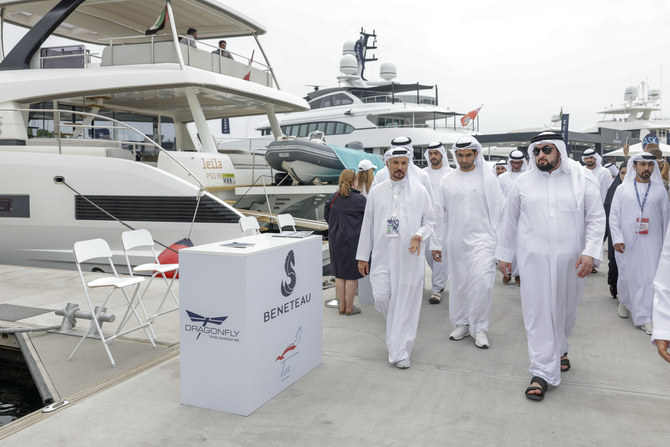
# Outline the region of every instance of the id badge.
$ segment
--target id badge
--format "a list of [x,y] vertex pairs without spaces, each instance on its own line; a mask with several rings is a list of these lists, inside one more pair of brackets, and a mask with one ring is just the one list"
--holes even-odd
[[649,226],[649,219],[647,218],[637,218],[636,221],[636,228],[638,228],[637,234],[648,234]]
[[396,216],[392,216],[386,219],[386,237],[392,238],[400,236],[399,235],[399,220]]

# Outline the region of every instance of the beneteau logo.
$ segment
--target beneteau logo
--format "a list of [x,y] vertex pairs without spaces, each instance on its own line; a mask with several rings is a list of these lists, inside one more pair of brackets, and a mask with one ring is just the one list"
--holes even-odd
[[299,326],[295,335],[294,339],[283,351],[280,355],[276,357],[275,362],[280,362],[281,366],[280,378],[282,382],[290,377],[290,365],[287,361],[299,354],[297,347],[301,340],[303,331],[302,326]]
[[196,340],[204,333],[208,335],[211,338],[222,340],[239,342],[238,335],[239,335],[239,331],[211,326],[206,326],[209,324],[220,326],[229,316],[213,317],[208,317],[186,310],[187,315],[193,323],[202,323],[202,325],[192,324],[185,324],[183,329],[187,332],[197,332],[198,334]]
[[294,289],[296,284],[297,278],[296,273],[294,268],[295,264],[295,255],[292,249],[287,255],[284,266],[285,272],[288,278],[288,282],[286,281],[282,281],[281,286],[281,292],[284,297],[290,296]]

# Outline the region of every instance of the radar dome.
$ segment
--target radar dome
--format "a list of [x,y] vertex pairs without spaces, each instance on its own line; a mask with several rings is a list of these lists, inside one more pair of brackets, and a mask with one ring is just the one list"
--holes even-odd
[[343,44],[343,49],[342,54],[345,55],[349,54],[355,56],[355,49],[354,51],[355,46],[355,42],[351,41],[348,41]]
[[352,75],[356,74],[358,70],[358,65],[357,60],[354,55],[348,54],[344,54],[340,60],[340,71],[344,74],[348,75]]
[[639,89],[635,86],[630,86],[625,89],[624,100],[627,101],[631,101],[637,98],[639,94]]
[[657,100],[660,99],[661,95],[661,90],[659,89],[651,89],[648,91],[648,95],[649,99],[653,100]]
[[386,62],[381,64],[380,71],[380,77],[385,80],[389,81],[397,77],[397,70],[396,65],[390,62]]

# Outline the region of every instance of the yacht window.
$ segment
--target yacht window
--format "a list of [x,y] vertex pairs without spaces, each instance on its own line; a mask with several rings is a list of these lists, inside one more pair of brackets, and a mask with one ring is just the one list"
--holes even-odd
[[319,98],[310,102],[309,105],[311,109],[317,109],[322,107],[323,98]]
[[28,195],[5,195],[0,197],[0,218],[6,217],[13,218],[19,217],[28,218],[30,217],[30,201]]
[[308,135],[310,134],[317,129],[317,123],[309,123],[308,126]]
[[339,123],[339,121],[336,125],[335,134],[341,134],[345,133],[344,130],[344,123]]
[[326,128],[325,134],[327,135],[331,135],[335,133],[335,122],[328,122]]
[[327,123],[325,122],[318,122],[317,125],[316,130],[318,130],[324,133],[325,135],[326,131],[326,127]]
[[301,137],[306,137],[308,134],[308,124],[301,124],[298,131],[296,136]]
[[344,133],[347,134],[352,133],[354,131],[354,127],[351,125],[345,125]]
[[333,106],[345,105],[352,104],[353,100],[348,96],[344,94],[337,94],[332,97]]

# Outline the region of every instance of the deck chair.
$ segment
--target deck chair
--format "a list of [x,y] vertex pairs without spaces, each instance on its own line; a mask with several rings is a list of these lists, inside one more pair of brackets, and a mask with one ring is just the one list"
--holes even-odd
[[[150,322],[142,319],[135,309],[135,300],[143,306],[138,295],[139,286],[145,279],[141,277],[119,277],[112,261],[112,252],[106,241],[100,238],[76,242],[73,248],[76,264],[89,308],[93,317],[90,326],[68,358],[70,361],[86,338],[90,336],[95,332],[102,342],[113,368],[116,364],[108,346],[115,338],[137,330],[143,329],[152,346],[156,348],[155,344],[150,332]],[[98,317],[104,310],[110,297],[117,290],[121,290],[127,302],[126,313],[134,315],[139,325],[121,332],[127,321],[121,321],[114,335],[106,336],[102,332]],[[113,274],[87,282],[84,277],[81,264],[92,259],[104,259],[108,261]],[[112,288],[96,312],[89,294],[89,288]],[[125,288],[135,287],[131,298]]]
[[[122,233],[122,243],[126,261],[131,277],[134,277],[134,274],[151,273],[151,276],[140,296],[138,303],[141,303],[153,281],[157,276],[161,276],[167,287],[167,289],[160,303],[155,312],[151,316],[147,316],[148,321],[152,324],[156,317],[179,309],[179,301],[172,288],[173,284],[178,272],[179,264],[161,264],[154,249],[154,241],[149,231],[145,229],[137,229],[139,230],[126,231]],[[148,248],[155,262],[151,263],[147,263],[132,267],[129,258],[130,251],[137,248]],[[163,311],[162,309],[169,294],[172,296],[175,306]],[[168,272],[174,272],[169,282],[165,274]],[[127,319],[131,316],[127,312],[123,319]],[[155,340],[156,338],[153,328],[150,329]]]
[[286,227],[292,227],[293,231],[296,231],[296,228],[294,219],[292,215],[290,214],[278,214],[277,217],[277,224],[279,228],[280,232],[283,232],[283,228]]
[[256,218],[252,216],[242,216],[239,221],[240,226],[244,236],[256,235],[260,233],[260,227],[258,222]]

